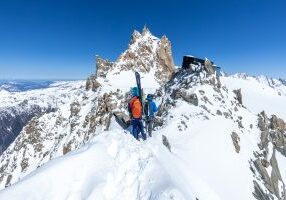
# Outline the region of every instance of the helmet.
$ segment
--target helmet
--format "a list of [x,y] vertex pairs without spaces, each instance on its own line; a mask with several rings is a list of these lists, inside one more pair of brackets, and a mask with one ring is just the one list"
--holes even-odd
[[148,94],[146,100],[148,100],[152,101],[154,97],[152,94]]
[[139,96],[139,92],[137,87],[133,87],[131,90],[131,95],[134,96]]

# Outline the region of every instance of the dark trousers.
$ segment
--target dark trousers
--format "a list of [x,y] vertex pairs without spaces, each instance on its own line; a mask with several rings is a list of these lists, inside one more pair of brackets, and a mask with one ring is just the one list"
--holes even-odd
[[149,116],[146,121],[146,125],[147,131],[150,137],[152,137],[152,133],[154,121],[154,116]]
[[146,123],[147,130],[150,138],[151,137],[152,137],[153,124],[153,120],[148,120]]
[[142,119],[133,119],[131,120],[132,126],[132,133],[134,137],[138,140],[139,140],[139,135],[141,132],[141,135],[144,141],[145,139],[146,141],[146,135],[144,131],[144,127],[143,124]]

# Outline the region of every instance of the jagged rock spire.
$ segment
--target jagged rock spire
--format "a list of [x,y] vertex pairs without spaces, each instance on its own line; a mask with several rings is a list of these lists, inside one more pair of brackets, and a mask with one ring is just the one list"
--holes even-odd
[[128,44],[130,45],[134,44],[141,36],[141,33],[136,30],[134,30],[132,34],[130,43]]
[[[88,81],[87,88],[97,88],[99,84],[96,83],[93,79],[97,77],[101,77],[105,78],[109,73],[118,73],[122,71],[133,71],[135,70],[142,73],[148,73],[153,72],[155,80],[161,85],[169,81],[171,77],[175,70],[172,54],[171,47],[171,43],[165,35],[160,39],[152,35],[145,24],[142,33],[135,30],[131,36],[131,40],[129,44],[128,49],[123,52],[115,62],[111,62],[98,56],[96,58],[96,75],[91,77]],[[90,86],[94,85],[94,87]],[[97,84],[90,84],[95,83]]]
[[142,31],[142,35],[147,35],[145,34],[150,33],[150,31],[147,26],[146,24],[145,24]]
[[106,76],[106,73],[110,70],[111,70],[112,67],[114,63],[109,61],[106,59],[104,59],[97,55],[96,58],[96,76]]

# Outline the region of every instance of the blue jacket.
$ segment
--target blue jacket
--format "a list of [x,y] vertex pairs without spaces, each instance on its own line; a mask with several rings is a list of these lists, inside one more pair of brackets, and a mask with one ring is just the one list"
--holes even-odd
[[144,112],[147,117],[154,117],[155,113],[159,110],[158,109],[155,103],[155,102],[148,100],[145,104],[144,108]]

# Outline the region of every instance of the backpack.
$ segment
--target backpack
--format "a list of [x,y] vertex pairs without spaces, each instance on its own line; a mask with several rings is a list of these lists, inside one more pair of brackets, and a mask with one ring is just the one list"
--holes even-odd
[[155,112],[159,111],[157,109],[157,108],[156,104],[152,101],[146,101],[145,105],[144,106],[144,114],[148,117],[154,117]]
[[141,118],[142,116],[142,106],[140,101],[138,97],[136,96],[134,97],[133,97],[129,103],[128,109],[129,107],[129,112],[130,112],[133,118]]

